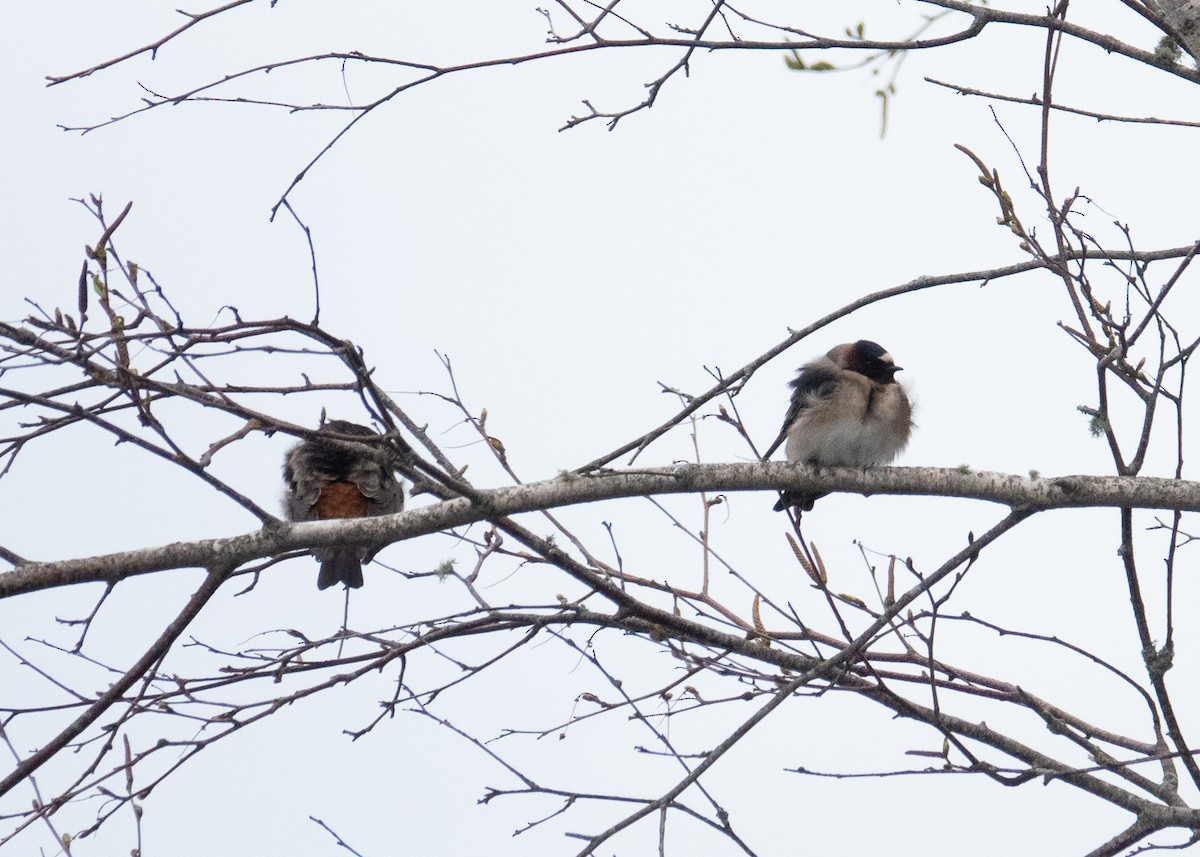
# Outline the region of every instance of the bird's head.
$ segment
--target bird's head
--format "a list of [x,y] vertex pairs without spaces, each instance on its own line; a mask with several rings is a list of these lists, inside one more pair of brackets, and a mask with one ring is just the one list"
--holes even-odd
[[881,345],[869,340],[860,340],[856,342],[840,345],[830,351],[827,357],[844,369],[858,373],[876,382],[885,384],[894,382],[895,373],[903,368],[896,365],[894,359]]

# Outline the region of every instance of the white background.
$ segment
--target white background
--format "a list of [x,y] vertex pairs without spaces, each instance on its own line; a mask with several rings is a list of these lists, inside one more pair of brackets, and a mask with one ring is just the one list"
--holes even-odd
[[[598,121],[559,133],[585,97],[602,110],[632,106],[678,53],[619,51],[465,73],[404,93],[361,122],[307,176],[290,198],[315,235],[326,329],[363,347],[379,382],[464,461],[478,486],[505,484],[470,430],[421,390],[449,391],[434,349],[450,356],[467,405],[482,408],[523,479],[543,479],[584,463],[665,420],[678,406],[658,382],[697,394],[712,384],[705,365],[731,372],[799,328],[857,297],[919,277],[1005,265],[1023,259],[959,142],[998,168],[1030,224],[1042,223],[1005,130],[1030,165],[1038,159],[1037,109],[964,98],[922,81],[924,75],[1024,97],[1040,90],[1043,34],[993,27],[975,41],[904,60],[884,137],[870,73],[794,74],[774,52],[697,54],[689,76],[671,79],[653,109],[625,118],[611,134]],[[109,216],[134,201],[116,246],[151,272],[194,324],[210,324],[229,303],[245,318],[312,317],[312,283],[304,237],[286,214],[268,221],[278,195],[350,116],[226,104],[166,106],[81,136],[55,127],[90,125],[138,106],[141,85],[170,95],[247,65],[338,49],[444,64],[542,50],[546,21],[527,3],[258,3],[202,24],[158,53],[59,87],[44,82],[148,43],[183,22],[168,4],[65,2],[9,8],[0,27],[2,316],[17,320],[38,305],[72,310],[83,249],[101,230],[73,198],[102,193]],[[551,801],[515,798],[477,807],[485,786],[517,783],[465,742],[417,714],[401,714],[356,743],[339,733],[373,719],[394,675],[311,699],[199,756],[145,801],[143,854],[342,854],[307,817],[323,818],[362,854],[576,853],[563,831],[597,831],[617,817],[608,806],[510,840],[511,831],[557,808]],[[794,368],[843,340],[874,338],[894,353],[917,404],[918,431],[899,464],[1054,474],[1111,472],[1111,461],[1075,406],[1094,403],[1094,363],[1055,326],[1071,317],[1060,283],[1037,274],[929,290],[866,309],[822,331],[758,373],[737,402],[761,448],[775,435]],[[905,749],[938,750],[941,738],[849,697],[786,707],[713,770],[712,791],[758,854],[1083,853],[1132,819],[1060,783],[1008,789],[968,777],[832,780],[802,778],[782,768],[853,772],[925,767]],[[0,543],[31,559],[55,559],[252,530],[255,519],[157,463],[81,429],[26,452],[0,483]],[[955,603],[1004,625],[1068,638],[1140,677],[1137,642],[1116,558],[1116,512],[1056,512],[1027,523],[973,568]],[[1194,242],[1195,133],[1059,116],[1052,129],[1055,195],[1083,188],[1089,227],[1108,246],[1122,246],[1112,220],[1131,224],[1139,250]],[[838,495],[805,519],[840,592],[872,593],[855,540],[930,570],[1004,513],[981,502]],[[506,727],[547,728],[572,716],[579,692],[612,693],[561,645],[544,644],[457,690],[442,713],[484,738]],[[1081,662],[990,635],[947,630],[957,661],[1021,685],[1112,729],[1151,739],[1136,698]],[[631,752],[650,735],[614,718],[611,727],[574,726],[568,738],[500,742],[546,783],[653,796],[679,772]],[[314,589],[315,565],[305,558],[273,569],[249,596],[217,598],[190,633],[222,649],[267,643],[256,634],[290,627],[316,638],[340,626],[342,599]],[[1066,42],[1055,100],[1108,113],[1195,118],[1195,87],[1090,47]],[[716,510],[714,544],[742,574],[827,621],[788,551],[768,494],[742,494]],[[142,652],[199,582],[199,571],[144,576],[119,586],[91,631],[97,657],[122,669]],[[601,520],[615,523],[627,568],[693,586],[700,552],[642,500],[563,514],[592,546],[607,544]],[[334,104],[367,101],[403,80],[399,71],[331,63],[251,79],[231,94]],[[74,642],[54,618],[85,615],[101,590],[94,587],[0,603],[2,638],[52,669],[80,669],[25,637]],[[409,582],[376,568],[351,606],[351,627],[380,629],[433,613],[449,594],[432,581]],[[215,472],[274,509],[286,438],[252,438],[218,457]],[[925,9],[909,2],[801,11],[806,28],[827,34],[866,19],[868,37],[903,37]],[[712,747],[751,706],[673,721],[671,736],[693,753]],[[409,572],[472,555],[440,535],[390,548],[381,559]],[[0,651],[0,706],[66,701]],[[1077,20],[1152,50],[1151,29],[1113,2]],[[73,853],[127,853],[133,842],[128,811]],[[710,421],[700,428],[704,460],[749,459],[730,431]],[[544,602],[569,585],[528,569],[496,585]],[[641,682],[632,642],[611,641],[630,681],[651,688],[674,668],[665,654]],[[350,401],[279,403],[277,412],[315,425],[322,404],[335,416],[359,418]],[[649,448],[639,463],[664,464],[694,454],[684,430]],[[667,844],[733,854],[727,843],[680,822]],[[1185,688],[1199,640],[1182,624],[1173,687]],[[654,821],[602,851],[651,854]],[[15,842],[16,853],[54,852],[48,830],[36,826]],[[1186,328],[1196,301],[1179,288],[1167,312]],[[20,720],[11,732],[22,754],[46,738]],[[60,832],[87,826],[95,805],[59,814]],[[648,19],[696,23],[703,10],[647,11]],[[237,426],[194,426],[197,450]],[[106,673],[80,671],[79,687],[104,688]],[[744,589],[722,582],[736,610],[749,610]],[[670,503],[698,527],[698,501]],[[1170,476],[1169,448],[1145,472]],[[1145,584],[1155,615],[1162,600],[1152,573]],[[1031,742],[1045,731],[1025,718]]]

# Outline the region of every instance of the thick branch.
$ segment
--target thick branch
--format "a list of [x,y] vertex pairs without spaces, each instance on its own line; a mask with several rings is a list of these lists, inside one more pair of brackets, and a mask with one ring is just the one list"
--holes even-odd
[[1200,0],[1147,0],[1148,5],[1160,13],[1173,29],[1185,49],[1200,63]]
[[372,518],[299,524],[276,524],[242,536],[183,543],[74,560],[24,564],[0,576],[0,598],[82,582],[114,582],[136,574],[184,567],[207,567],[217,563],[236,567],[249,561],[290,551],[353,541],[389,543],[482,521],[493,521],[510,515],[617,498],[679,493],[788,490],[811,493],[844,491],[871,494],[916,495],[980,499],[1020,508],[1045,509],[1099,507],[1124,507],[1200,511],[1200,483],[1166,478],[1078,476],[1035,478],[992,472],[973,473],[939,468],[816,469],[779,462],[762,463],[696,464],[618,472],[607,471],[479,492],[478,501],[455,499],[395,515]]

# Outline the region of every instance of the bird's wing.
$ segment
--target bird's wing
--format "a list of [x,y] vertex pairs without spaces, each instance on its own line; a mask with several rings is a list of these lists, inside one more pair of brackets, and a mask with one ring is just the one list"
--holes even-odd
[[284,469],[284,477],[287,489],[285,497],[286,510],[289,519],[299,521],[315,519],[314,507],[319,499],[322,488],[326,480],[314,478],[306,478],[300,474],[312,474],[312,468],[303,460],[307,453],[303,444],[291,449],[286,458]]
[[354,461],[348,474],[349,478],[369,501],[371,514],[387,514],[401,511],[403,507],[403,489],[392,473],[373,460],[362,458]]
[[816,403],[831,397],[837,389],[843,370],[826,358],[806,365],[801,369],[797,377],[790,382],[793,392],[789,408],[779,434],[761,458],[766,461],[776,451],[786,438],[789,430],[798,418]]

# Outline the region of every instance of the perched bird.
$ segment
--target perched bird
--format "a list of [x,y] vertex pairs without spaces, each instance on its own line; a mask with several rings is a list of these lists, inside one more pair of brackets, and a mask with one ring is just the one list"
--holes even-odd
[[[870,467],[891,462],[906,445],[912,430],[912,409],[905,391],[895,380],[895,373],[901,370],[888,352],[874,341],[861,340],[834,347],[826,356],[804,365],[790,385],[793,389],[792,400],[780,434],[763,457],[765,461],[786,438],[786,457],[789,462],[818,465]],[[783,492],[775,511],[794,506],[800,511],[808,511],[823,493]]]
[[[381,445],[355,442],[320,435],[351,435],[374,439],[380,436],[370,428],[341,420],[333,420],[321,426],[316,437],[297,444],[285,456],[284,475],[287,488],[285,499],[287,517],[293,521],[311,521],[384,515],[402,511],[404,502],[402,486],[394,476],[385,451]],[[375,553],[370,546],[357,545],[343,546],[315,548],[312,553],[321,564],[317,587],[323,590],[341,581],[351,588],[363,586],[362,563]]]

